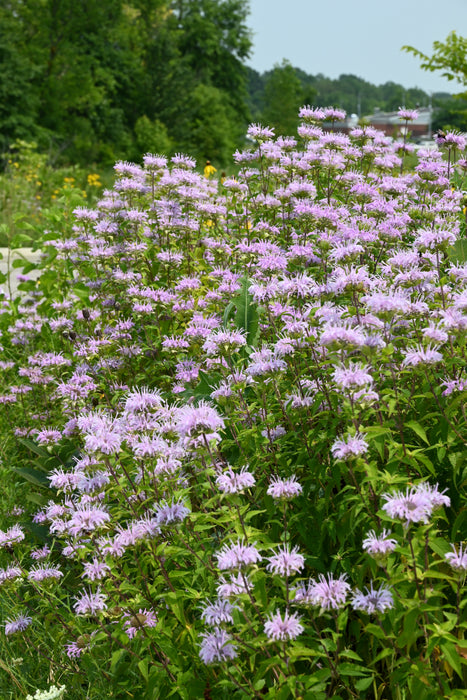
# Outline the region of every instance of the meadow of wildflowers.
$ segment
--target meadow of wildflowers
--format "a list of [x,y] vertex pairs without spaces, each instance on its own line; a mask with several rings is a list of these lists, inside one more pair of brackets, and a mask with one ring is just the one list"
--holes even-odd
[[[406,139],[394,142],[370,127],[357,127],[347,135],[322,129],[342,117],[340,110],[304,107],[297,136],[275,138],[272,129],[253,124],[248,131],[250,147],[234,154],[239,175],[220,180],[197,173],[193,159],[146,154],[142,166],[121,161],[115,165],[115,184],[93,208],[76,208],[72,226],[51,226],[42,237],[41,282],[23,280],[17,298],[2,297],[0,317],[2,523],[0,531],[1,697],[126,698],[304,698],[464,698],[467,686],[466,589],[467,559],[465,365],[467,274],[462,183],[464,136],[447,133],[433,149],[419,149],[415,168],[406,170],[403,159],[413,148]],[[401,110],[401,124],[409,124],[414,112]]]

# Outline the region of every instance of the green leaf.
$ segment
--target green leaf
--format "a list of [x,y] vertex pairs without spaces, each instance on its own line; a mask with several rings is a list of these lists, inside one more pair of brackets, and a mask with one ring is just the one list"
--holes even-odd
[[27,500],[38,505],[42,507],[43,506],[47,504],[48,500],[48,498],[44,495],[36,492],[32,492],[27,495]]
[[424,429],[418,422],[414,421],[409,421],[405,423],[405,426],[409,428],[415,432],[426,444],[430,444],[425,431]]
[[463,678],[462,668],[459,655],[454,644],[450,642],[443,642],[439,645],[447,662],[462,680]]
[[225,309],[223,316],[223,326],[227,326],[228,322],[233,315],[234,312],[236,307],[234,303],[233,302],[229,302],[229,303]]
[[18,474],[28,481],[38,486],[49,488],[50,484],[48,478],[41,472],[31,468],[27,467],[11,467],[12,471]]
[[361,676],[365,676],[372,671],[362,666],[348,662],[338,664],[338,670],[340,675],[354,677]]
[[221,379],[220,375],[209,375],[202,371],[198,373],[199,383],[193,388],[189,387],[179,395],[187,400],[193,397],[197,402],[203,399],[210,400],[212,391],[213,391],[215,386]]
[[458,262],[463,263],[467,262],[467,239],[459,239],[451,246],[447,250],[447,254],[452,262]]
[[25,529],[29,531],[33,535],[40,541],[43,543],[47,542],[50,536],[50,533],[48,527],[43,525],[40,525],[31,521],[25,523]]
[[258,340],[259,330],[259,314],[257,305],[253,301],[253,297],[249,292],[250,281],[246,276],[242,280],[242,285],[240,293],[233,301],[237,310],[234,320],[236,327],[245,331],[248,345],[255,346]]
[[122,660],[123,656],[127,653],[125,649],[119,649],[114,652],[113,653],[111,657],[111,665],[110,669],[112,673],[114,673],[118,664]]
[[24,438],[19,438],[19,442],[33,452],[41,457],[49,458],[50,456],[49,452],[44,448],[39,446],[31,440]]
[[182,594],[181,592],[169,592],[165,597],[165,601],[175,615],[178,620],[183,626],[187,626],[184,609],[183,607]]
[[76,296],[83,301],[88,301],[90,293],[90,289],[83,283],[82,282],[78,282],[74,284],[73,289],[73,293],[77,295]]
[[364,691],[368,689],[372,683],[373,681],[373,676],[367,678],[363,678],[355,682],[355,686],[356,690],[360,691]]
[[428,543],[433,552],[437,554],[442,558],[444,558],[444,555],[451,550],[448,543],[445,539],[436,537],[428,540]]
[[407,613],[404,618],[403,631],[399,636],[397,642],[399,647],[410,647],[422,633],[419,627],[416,623],[420,615],[420,612],[418,608],[414,608]]
[[464,522],[467,518],[467,509],[464,509],[460,511],[453,524],[451,532],[451,538],[450,536],[451,541],[456,541],[457,537],[457,533],[459,532],[463,533],[464,531],[463,526]]
[[385,639],[386,637],[384,630],[383,630],[377,625],[373,623],[368,623],[365,627],[365,632],[377,638],[378,639]]
[[11,267],[15,269],[20,268],[24,268],[27,264],[28,262],[26,258],[22,256],[15,258],[11,263]]
[[[10,248],[13,249],[30,246],[34,240],[29,235],[22,233],[17,233],[12,237],[10,244]],[[19,223],[15,225],[19,228]],[[21,225],[21,227],[25,228],[25,225]]]
[[148,658],[144,658],[138,663],[138,667],[146,683],[148,682],[149,673],[148,672],[149,661]]

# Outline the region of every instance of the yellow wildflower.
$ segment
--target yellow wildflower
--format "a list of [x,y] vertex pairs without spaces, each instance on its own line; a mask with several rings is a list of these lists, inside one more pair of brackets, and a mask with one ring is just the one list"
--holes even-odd
[[204,176],[207,178],[211,177],[216,171],[217,173],[217,169],[212,166],[210,161],[208,160],[207,159],[206,164],[204,170]]

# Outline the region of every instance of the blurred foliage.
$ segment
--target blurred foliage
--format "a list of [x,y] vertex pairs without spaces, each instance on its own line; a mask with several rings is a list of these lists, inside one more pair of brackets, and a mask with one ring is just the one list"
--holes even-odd
[[295,132],[299,123],[298,111],[303,104],[313,102],[316,95],[316,91],[305,88],[295,69],[288,61],[284,60],[281,65],[277,64],[267,75],[264,85],[263,107],[261,121],[275,127],[276,134],[281,135],[291,134]]
[[59,217],[63,222],[71,221],[72,211],[76,206],[95,203],[97,198],[101,194],[104,180],[109,180],[109,173],[87,170],[74,166],[52,168],[45,154],[38,152],[37,143],[18,140],[11,145],[9,158],[4,171],[0,175],[0,247],[13,246],[29,246],[42,235],[44,230]]
[[[41,151],[50,151],[58,162],[75,162],[82,166],[92,163],[111,165],[117,159],[157,147],[161,151],[184,150],[209,129],[200,130],[196,110],[190,111],[191,106],[211,96],[213,117],[218,110],[230,144],[243,132],[248,121],[246,74],[243,61],[249,54],[251,43],[245,20],[247,12],[247,0],[134,0],[128,3],[121,0],[82,1],[64,0],[11,0],[0,5],[0,68],[2,75],[0,117],[0,150],[5,154],[17,138],[35,139]],[[208,144],[199,144],[201,151],[207,154]]]
[[[0,150],[5,168],[11,158],[10,149],[18,139],[37,143],[37,152],[46,153],[49,163],[60,167],[74,162],[80,167],[111,167],[116,160],[138,160],[144,152],[174,153],[183,151],[203,161],[209,159],[222,168],[228,167],[231,152],[242,145],[248,122],[260,121],[274,126],[277,134],[291,133],[296,129],[298,108],[305,103],[320,106],[336,105],[362,118],[377,108],[387,111],[430,104],[430,96],[418,88],[407,89],[391,81],[378,86],[346,73],[333,80],[321,74],[311,75],[285,61],[262,74],[245,65],[252,46],[247,0],[103,0],[98,3],[87,0],[9,0],[0,4]],[[430,70],[443,70],[445,75],[462,83],[466,80],[465,40],[452,33],[444,44],[437,41],[432,59],[406,46],[422,60],[422,66]],[[465,100],[456,101],[446,93],[432,95],[436,125],[467,129]]]
[[[348,114],[356,114],[361,117],[373,113],[376,107],[384,111],[394,111],[403,105],[409,107],[428,106],[431,97],[419,88],[406,89],[401,85],[390,81],[378,86],[372,84],[354,75],[342,74],[336,79],[330,79],[322,74],[312,75],[283,61],[282,66],[276,65],[273,70],[261,74],[250,68],[248,75],[250,99],[250,108],[255,119],[274,111],[274,103],[278,104],[271,86],[288,76],[291,84],[285,87],[284,111],[291,102],[290,95],[291,89],[298,95],[302,90],[301,104],[310,104],[323,107],[333,105],[345,109]],[[440,93],[432,96],[437,100],[436,104],[442,104],[452,96],[445,93]]]
[[[467,38],[458,35],[454,31],[449,34],[444,42],[438,41],[433,42],[433,55],[429,56],[411,46],[403,46],[404,50],[412,54],[420,60],[422,69],[432,72],[441,72],[442,76],[450,81],[455,81],[466,89],[467,85]],[[447,100],[438,101],[433,125],[435,129],[460,130],[467,131],[467,92],[463,91]]]
[[455,80],[462,85],[467,86],[467,39],[458,35],[453,30],[447,37],[444,42],[436,41],[433,44],[433,55],[429,56],[411,46],[404,46],[403,49],[418,58],[421,62],[421,68],[428,71],[435,72],[441,71],[443,77],[450,81]]

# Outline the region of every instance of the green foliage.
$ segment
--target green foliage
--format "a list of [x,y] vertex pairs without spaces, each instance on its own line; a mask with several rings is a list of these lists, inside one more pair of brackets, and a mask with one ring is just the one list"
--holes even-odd
[[139,153],[143,143],[158,146],[156,150],[171,151],[197,142],[201,156],[213,150],[210,125],[198,124],[209,116],[198,93],[204,89],[218,89],[214,103],[219,115],[226,143],[219,147],[221,154],[235,146],[248,120],[244,60],[249,54],[251,42],[245,23],[247,4],[245,0],[192,0],[188,2],[103,0],[97,3],[92,1],[13,0],[0,8],[0,24],[5,27],[0,44],[0,66],[2,70],[0,125],[3,151],[17,138],[35,138],[42,149],[51,151],[62,161],[111,165],[116,159]]
[[450,100],[435,100],[434,103],[435,108],[433,122],[433,131],[440,129],[444,131],[467,131],[467,98],[465,93],[454,95]]
[[151,121],[145,114],[135,122],[135,138],[139,153],[170,153],[172,150],[172,142],[168,134],[167,126],[157,119]]
[[0,246],[10,246],[14,248],[29,246],[41,236],[45,227],[50,226],[56,227],[59,221],[65,227],[70,224],[73,209],[88,202],[93,203],[102,190],[102,184],[99,173],[86,171],[76,166],[72,167],[53,168],[49,163],[46,155],[38,151],[37,143],[17,139],[10,147],[9,156],[4,172],[0,174]]
[[263,107],[261,121],[275,128],[275,134],[282,135],[295,133],[299,123],[298,110],[305,102],[305,92],[301,82],[294,68],[288,61],[284,60],[281,65],[277,64],[272,71],[268,73],[264,86]]
[[[273,75],[275,70],[279,72],[274,80],[276,80],[286,65],[294,87],[290,93],[297,95],[297,77],[300,82],[302,97],[301,104],[307,104],[325,107],[333,104],[345,109],[348,114],[356,114],[362,117],[373,112],[377,107],[386,112],[396,110],[402,105],[412,106],[421,105],[428,105],[430,99],[428,94],[418,88],[407,89],[402,86],[390,81],[378,86],[370,83],[352,74],[342,74],[336,79],[330,79],[321,74],[311,75],[297,67],[291,68],[285,61],[282,67],[278,66],[272,71],[268,71],[262,74],[250,68],[248,72],[248,80],[250,99],[250,107],[255,119],[260,119],[265,109],[266,103],[266,85]],[[284,85],[286,99],[290,100],[291,106],[295,98],[291,99],[288,87]],[[295,110],[289,112],[287,119],[295,119]],[[439,97],[438,104],[443,104],[444,100]],[[281,108],[276,100],[277,108]],[[283,112],[285,117],[285,108]]]
[[467,39],[459,35],[454,31],[449,34],[444,42],[436,41],[433,44],[433,55],[429,56],[411,46],[404,46],[402,49],[412,54],[420,60],[422,69],[432,72],[436,72],[440,71],[442,75],[450,81],[454,80],[463,85],[467,86]]
[[183,146],[183,150],[195,156],[199,162],[211,160],[225,166],[229,162],[231,153],[235,146],[235,117],[232,107],[226,102],[224,93],[217,87],[200,84],[188,95],[187,108],[188,106],[187,116],[183,131],[179,137]]

